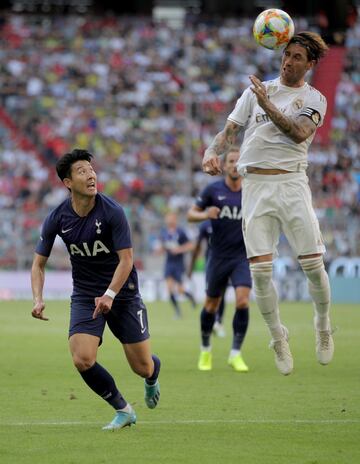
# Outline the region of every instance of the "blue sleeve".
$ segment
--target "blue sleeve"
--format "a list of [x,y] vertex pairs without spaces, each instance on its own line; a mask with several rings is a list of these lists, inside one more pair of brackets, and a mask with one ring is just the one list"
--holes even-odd
[[46,218],[43,224],[40,237],[35,249],[36,253],[43,256],[49,257],[57,234],[57,222],[54,216],[54,213],[50,213]]
[[111,218],[110,223],[112,227],[112,238],[115,251],[130,248],[132,248],[130,228],[126,216],[122,207],[119,204],[113,213]]
[[196,200],[196,206],[204,210],[213,204],[212,200],[211,189],[211,185],[208,185],[198,196]]
[[179,245],[182,245],[189,242],[190,241],[184,229],[180,229],[179,232]]

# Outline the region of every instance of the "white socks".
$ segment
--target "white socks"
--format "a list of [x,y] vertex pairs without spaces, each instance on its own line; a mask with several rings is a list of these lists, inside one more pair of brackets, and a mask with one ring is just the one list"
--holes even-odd
[[272,336],[273,340],[279,340],[283,337],[283,332],[279,315],[278,298],[277,292],[272,279],[272,261],[267,262],[253,263],[249,264],[254,285],[255,298],[259,308]]
[[315,323],[316,329],[321,331],[330,329],[329,315],[330,303],[330,297],[331,299],[330,290],[329,279],[325,269],[322,256],[314,258],[300,259],[298,260],[308,280],[308,284],[309,292],[314,302],[315,318]]
[[201,345],[201,351],[204,352],[211,352],[211,345],[207,346],[205,346]]
[[133,412],[133,410],[132,406],[128,403],[127,404],[125,407],[125,408],[117,410],[118,411],[129,413],[129,414]]

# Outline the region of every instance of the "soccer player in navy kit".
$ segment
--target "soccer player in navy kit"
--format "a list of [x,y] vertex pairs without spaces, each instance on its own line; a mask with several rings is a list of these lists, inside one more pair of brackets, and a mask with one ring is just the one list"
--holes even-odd
[[109,430],[119,429],[136,423],[136,415],[132,407],[123,397],[117,388],[113,378],[96,360],[98,347],[101,343],[106,322],[111,331],[122,344],[128,361],[133,371],[145,379],[145,401],[148,407],[152,409],[156,407],[160,394],[158,378],[161,363],[157,356],[151,355],[149,339],[147,312],[139,293],[137,272],[133,264],[133,254],[129,226],[122,207],[108,197],[97,192],[96,174],[91,164],[92,155],[84,150],[75,149],[58,160],[56,167],[58,175],[70,192],[70,196],[48,215],[44,222],[40,238],[35,251],[31,274],[31,278],[34,302],[32,316],[41,320],[48,320],[44,315],[45,304],[43,298],[45,266],[52,249],[56,234],[62,238],[69,253],[72,267],[73,287],[69,334],[69,344],[74,364],[87,385],[113,407],[116,411],[113,421],[102,429]]
[[[191,278],[195,265],[201,251],[203,241],[206,243],[205,256],[205,261],[206,263],[209,253],[209,246],[213,230],[212,229],[211,220],[207,220],[200,223],[199,227],[198,236],[195,245],[194,249],[192,251],[190,264],[189,266],[188,277]],[[224,314],[225,306],[225,299],[224,295],[223,295],[216,313],[216,319],[213,328],[214,333],[218,336],[222,338],[226,335],[224,327],[222,323]]]
[[170,299],[175,311],[175,315],[177,318],[181,317],[181,310],[177,298],[178,293],[189,299],[194,309],[196,305],[195,299],[192,294],[184,289],[183,282],[183,276],[185,272],[185,254],[193,249],[193,244],[182,227],[178,226],[176,213],[172,211],[166,214],[165,219],[165,226],[160,233],[161,251],[166,253],[164,269],[164,275]]
[[247,331],[249,318],[249,298],[251,286],[251,277],[242,232],[241,189],[241,178],[235,167],[239,157],[239,150],[232,147],[224,157],[223,169],[226,174],[224,179],[208,185],[188,212],[188,220],[195,222],[210,219],[213,230],[206,267],[206,300],[200,317],[202,343],[198,366],[200,370],[212,370],[212,359],[210,338],[219,304],[229,279],[235,290],[236,300],[236,308],[233,320],[233,340],[228,362],[236,372],[248,372],[248,367],[243,360],[240,350]]

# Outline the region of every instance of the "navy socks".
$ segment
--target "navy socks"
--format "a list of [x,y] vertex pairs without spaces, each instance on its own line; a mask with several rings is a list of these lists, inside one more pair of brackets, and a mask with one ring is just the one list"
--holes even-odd
[[210,346],[210,338],[213,328],[213,326],[215,322],[215,314],[213,313],[208,312],[205,308],[203,308],[200,315],[201,330],[202,346],[206,347]]
[[126,407],[127,403],[118,390],[115,384],[113,377],[99,364],[96,361],[95,364],[91,367],[85,371],[79,372],[86,384],[96,393],[111,405],[116,410],[122,409]]
[[240,309],[236,309],[233,320],[233,333],[234,331],[232,349],[236,350],[240,350],[242,344],[246,334],[248,326],[249,320],[249,308],[242,308]]
[[146,379],[145,380],[148,385],[154,385],[157,381],[159,375],[161,364],[160,360],[156,355],[152,355],[152,357],[154,364],[154,370],[152,376]]

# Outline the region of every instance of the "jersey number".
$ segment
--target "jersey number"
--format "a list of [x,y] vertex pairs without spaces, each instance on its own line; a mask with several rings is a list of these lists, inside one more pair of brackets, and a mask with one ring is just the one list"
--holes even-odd
[[143,310],[139,310],[138,312],[137,310],[137,313],[139,317],[141,328],[141,333],[144,333],[146,329],[145,325],[144,327],[143,314]]

